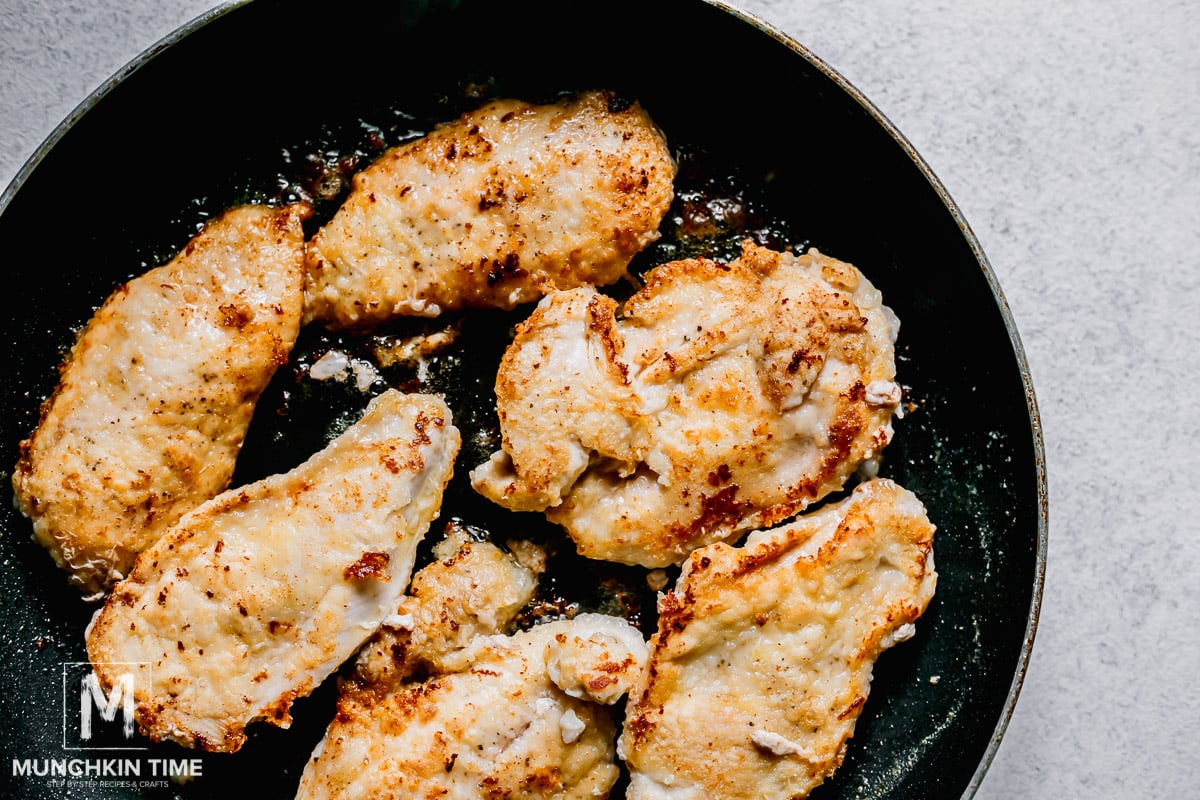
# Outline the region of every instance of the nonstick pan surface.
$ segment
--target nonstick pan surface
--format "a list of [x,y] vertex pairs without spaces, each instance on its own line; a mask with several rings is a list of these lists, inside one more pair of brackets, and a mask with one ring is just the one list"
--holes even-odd
[[[412,2],[258,0],[223,7],[185,27],[130,65],[65,121],[0,199],[0,244],[13,301],[4,314],[0,460],[6,493],[19,441],[29,435],[75,333],[115,286],[170,258],[206,220],[235,203],[313,199],[317,225],[337,208],[351,174],[380,152],[495,96],[548,100],[569,91],[601,87],[641,102],[664,131],[681,164],[677,196],[658,243],[636,258],[634,273],[682,256],[732,257],[746,235],[776,247],[815,248],[862,268],[901,319],[897,366],[909,412],[899,421],[880,473],[917,492],[937,525],[938,594],[913,639],[881,657],[866,706],[840,772],[811,795],[818,800],[970,797],[981,780],[1011,713],[1032,645],[1043,577],[1047,510],[1040,428],[1025,360],[1003,298],[976,240],[931,171],[866,99],[802,46],[736,11],[699,0],[565,4],[540,0]],[[140,751],[71,750],[72,677],[84,660],[83,631],[96,606],[83,601],[31,537],[31,525],[7,502],[0,513],[0,679],[0,796],[20,798],[144,798],[289,797],[333,710],[333,679],[295,706],[289,731],[256,724],[246,746],[235,755],[195,753],[137,740]],[[652,631],[655,600],[640,571],[579,560],[561,534],[535,516],[504,513],[471,493],[464,477],[498,442],[491,388],[499,356],[524,310],[462,314],[456,343],[421,370],[391,366],[371,389],[310,379],[306,368],[332,347],[368,359],[378,341],[308,329],[261,402],[234,480],[246,482],[298,464],[346,425],[385,384],[446,393],[467,441],[430,542],[452,521],[481,537],[531,536],[553,548],[552,572],[526,621],[587,608],[623,614]],[[141,775],[82,776],[73,786],[19,770],[15,764],[116,758],[138,762]],[[199,758],[201,774],[190,781],[160,780],[150,762]],[[375,333],[401,338],[442,326],[409,321]]]

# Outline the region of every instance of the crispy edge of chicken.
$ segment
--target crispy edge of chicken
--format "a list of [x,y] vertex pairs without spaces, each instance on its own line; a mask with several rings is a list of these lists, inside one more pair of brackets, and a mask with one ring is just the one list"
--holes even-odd
[[553,293],[522,323],[502,359],[495,384],[503,448],[471,472],[472,485],[483,496],[513,510],[540,511],[565,528],[584,556],[657,568],[682,561],[693,549],[783,520],[842,486],[864,462],[877,457],[892,437],[891,419],[902,393],[895,381],[894,338],[898,324],[875,287],[853,266],[813,250],[797,257],[746,242],[742,257],[728,264],[702,259],[671,262],[649,272],[645,286],[625,303],[618,321],[615,302],[589,288]]
[[105,691],[132,665],[138,727],[154,741],[169,740],[202,750],[233,752],[243,745],[246,725],[260,719],[287,728],[293,699],[307,694],[356,651],[396,607],[410,579],[416,547],[437,513],[462,440],[441,398],[387,391],[371,401],[360,421],[296,469],[222,494],[187,514],[161,539],[139,556],[129,577],[116,586],[86,632],[88,656]]
[[22,443],[12,481],[19,510],[32,520],[35,537],[68,572],[70,581],[96,600],[111,583],[128,573],[136,554],[154,542],[187,511],[226,488],[258,398],[295,343],[303,309],[303,222],[311,209],[299,204],[277,209],[251,205],[230,210],[208,223],[173,260],[121,285],[94,314],[71,349],[56,389],[43,405],[37,430]]
[[590,91],[542,106],[507,98],[494,101],[436,129],[423,138],[390,149],[353,178],[353,191],[333,217],[312,239],[307,253],[307,318],[338,328],[369,326],[399,315],[436,316],[443,311],[472,307],[512,308],[552,291],[588,284],[607,285],[624,276],[630,259],[659,236],[658,227],[671,202],[676,165],[659,130],[639,104],[623,102],[609,92]]
[[930,603],[936,587],[932,542],[935,529],[915,495],[884,478],[861,483],[849,497],[774,530],[754,532],[741,549],[718,543],[692,553],[674,589],[662,598],[658,631],[652,638],[646,683],[631,695],[619,748],[632,774],[628,800],[756,800],[802,798],[838,769],[868,693],[874,663],[883,650],[914,635],[914,623]]

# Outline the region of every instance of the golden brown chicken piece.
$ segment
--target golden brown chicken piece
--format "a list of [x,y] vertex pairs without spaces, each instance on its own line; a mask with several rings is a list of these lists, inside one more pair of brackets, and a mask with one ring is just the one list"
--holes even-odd
[[158,539],[182,514],[226,488],[257,400],[278,366],[285,362],[298,334],[303,304],[303,220],[310,213],[306,205],[277,209],[255,206],[234,209],[209,223],[177,257],[118,288],[94,315],[72,349],[55,392],[43,407],[40,422],[30,439],[23,442],[13,481],[19,509],[33,520],[34,534],[82,590],[96,596],[129,571],[136,554]]
[[286,728],[293,699],[307,694],[354,653],[397,607],[408,583],[417,546],[436,514],[461,441],[444,401],[429,395],[406,395],[390,390],[372,400],[362,418],[324,449],[292,471],[223,493],[187,514],[156,543],[140,555],[129,577],[116,585],[86,634],[89,658],[105,692],[133,665],[138,725],[150,738],[213,751],[235,751],[245,742],[245,726],[258,718]]
[[435,316],[445,310],[473,307],[510,307],[536,299],[556,288],[609,284],[622,277],[632,256],[658,237],[657,228],[672,199],[675,165],[662,135],[639,105],[627,103],[606,92],[587,92],[550,105],[535,105],[510,99],[494,101],[414,141],[391,149],[353,179],[353,191],[333,218],[312,238],[307,261],[307,318],[336,327],[360,327],[401,315]]
[[306,768],[297,797],[302,800],[398,797],[415,800],[491,797],[524,798],[590,798],[604,795],[618,776],[614,756],[615,728],[604,706],[616,702],[639,679],[647,648],[639,632],[621,619],[597,615],[544,624],[511,637],[499,635],[534,594],[535,574],[491,544],[466,542],[452,537],[437,546],[441,558],[415,575],[411,594],[360,654],[354,675],[342,685],[337,714]]
[[848,499],[815,512],[781,528],[753,533],[741,549],[715,543],[692,553],[674,590],[662,598],[658,631],[652,639],[645,684],[631,694],[620,750],[631,772],[628,800],[796,800],[805,796],[838,768],[868,693],[873,664],[883,649],[914,635],[914,623],[933,597],[936,581],[932,555],[933,527],[915,495],[881,478],[859,485]]
[[626,302],[618,321],[615,302],[586,287],[547,296],[518,330],[500,365],[496,386],[503,449],[471,473],[475,490],[509,509],[545,512],[548,519],[564,526],[582,554],[594,558],[659,567],[683,560],[693,549],[783,520],[837,488],[891,440],[891,418],[902,396],[895,378],[893,346],[898,324],[875,288],[853,266],[813,251],[797,257],[746,243],[742,257],[727,265],[703,259],[667,263],[650,272],[643,288]]
[[468,541],[461,531],[451,528],[446,538],[433,549],[437,560],[416,573],[398,611],[384,620],[383,626],[359,652],[354,675],[348,689],[369,688],[373,693],[395,688],[419,673],[445,673],[462,667],[461,658],[476,638],[506,632],[518,612],[531,601],[537,586],[537,574],[491,543]]
[[[617,732],[608,709],[598,701],[623,695],[640,675],[646,645],[635,629],[620,618],[586,613],[572,619],[546,623],[512,636],[479,637],[461,656],[462,667],[392,691],[376,692],[369,685],[341,695],[336,719],[306,768],[297,798],[303,800],[395,797],[410,800],[472,800],[483,797],[568,800],[604,797],[618,778],[614,744]],[[599,695],[579,689],[600,686]]]

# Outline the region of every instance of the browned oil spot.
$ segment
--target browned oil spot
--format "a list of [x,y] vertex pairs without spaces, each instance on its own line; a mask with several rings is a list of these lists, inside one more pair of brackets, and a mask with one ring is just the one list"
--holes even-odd
[[858,696],[848,707],[838,714],[837,719],[840,720],[844,720],[858,712],[865,702],[866,697]]
[[594,691],[600,691],[618,682],[616,678],[608,674],[587,680],[588,687]]
[[391,557],[385,552],[364,552],[358,560],[344,569],[343,574],[345,580],[363,580],[370,579],[385,582],[390,581],[390,576],[386,570]]
[[[485,258],[480,266],[490,267],[487,273],[487,286],[494,286],[504,281],[527,276],[528,272],[520,266],[520,258],[518,253],[514,251],[506,254],[502,258],[489,260]],[[483,206],[481,201],[481,211]]]
[[431,440],[426,432],[425,428],[431,421],[422,413],[418,415],[414,424],[414,428],[417,434],[413,441],[413,445],[418,447],[431,444]]
[[729,481],[732,477],[732,472],[730,468],[727,464],[721,464],[714,472],[710,472],[708,476],[708,483],[714,487],[717,487]]
[[237,304],[224,304],[218,307],[221,314],[221,324],[226,327],[232,327],[241,330],[253,319],[253,312],[248,307]]

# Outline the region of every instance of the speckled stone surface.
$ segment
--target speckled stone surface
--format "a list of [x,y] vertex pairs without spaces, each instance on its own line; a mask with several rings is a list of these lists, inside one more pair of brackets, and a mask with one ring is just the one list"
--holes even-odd
[[[1200,683],[1196,676],[1200,653],[1200,431],[1200,20],[1200,6],[1187,0],[998,0],[967,3],[944,0],[742,0],[738,5],[795,37],[858,87],[906,135],[947,187],[980,240],[1008,299],[1029,359],[1045,430],[1050,482],[1051,525],[1047,582],[1039,632],[1025,686],[1006,736],[977,798],[985,799],[1200,798]],[[105,0],[101,2],[0,0],[0,185],[7,184],[56,124],[104,80],[155,40],[212,5],[204,0]]]

